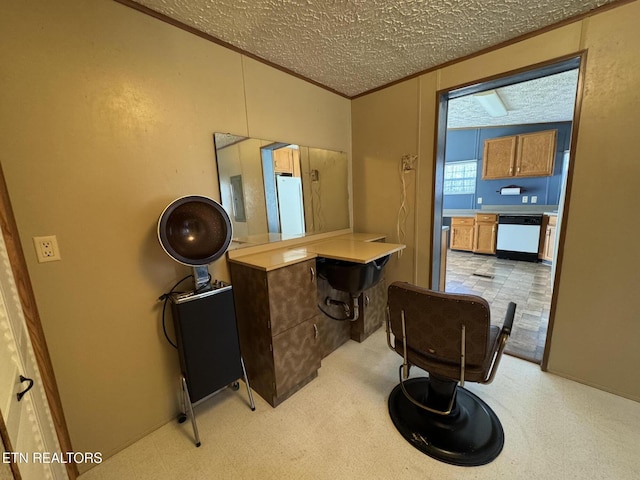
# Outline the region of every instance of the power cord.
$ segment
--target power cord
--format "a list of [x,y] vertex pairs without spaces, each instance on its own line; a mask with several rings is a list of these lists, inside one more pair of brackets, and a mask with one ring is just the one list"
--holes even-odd
[[[398,242],[400,243],[404,243],[406,235],[406,222],[409,212],[406,204],[407,196],[407,187],[405,178],[405,174],[415,169],[414,163],[417,158],[417,155],[407,155],[402,156],[399,166],[399,173],[401,184],[401,201],[397,217],[397,224],[396,226]],[[398,258],[402,257],[403,249],[397,252]]]
[[162,318],[162,324],[164,335],[166,339],[170,345],[177,349],[177,344],[172,341],[169,337],[166,328],[166,320],[165,318],[166,306],[170,297],[175,291],[175,290],[181,283],[190,278],[193,278],[193,275],[188,275],[183,278],[176,283],[171,289],[168,293],[162,294],[158,299],[159,301],[163,301]]

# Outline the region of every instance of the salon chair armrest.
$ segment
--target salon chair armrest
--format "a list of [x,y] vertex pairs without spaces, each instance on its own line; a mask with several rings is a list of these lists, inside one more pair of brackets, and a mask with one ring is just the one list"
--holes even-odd
[[510,335],[514,319],[516,308],[516,304],[513,302],[509,302],[502,329],[502,333],[505,334]]

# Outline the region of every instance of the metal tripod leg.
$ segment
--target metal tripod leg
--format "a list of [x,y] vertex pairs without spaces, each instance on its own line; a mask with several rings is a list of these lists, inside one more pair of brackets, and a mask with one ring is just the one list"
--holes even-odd
[[244,362],[242,357],[240,357],[241,364],[244,378],[250,402],[250,406],[252,411],[255,411],[255,405],[253,397],[248,378],[245,367]]
[[182,391],[182,403],[183,409],[188,408],[188,415],[190,416],[195,438],[195,446],[200,448],[201,444],[198,431],[192,404],[187,386],[186,380],[184,376],[181,377]]

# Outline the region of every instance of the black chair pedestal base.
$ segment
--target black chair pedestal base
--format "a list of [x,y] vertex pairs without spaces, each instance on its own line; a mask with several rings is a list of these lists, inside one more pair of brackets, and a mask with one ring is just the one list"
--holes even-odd
[[[390,394],[388,404],[390,416],[396,428],[407,441],[417,449],[429,456],[446,463],[461,466],[477,466],[489,463],[495,459],[502,450],[504,443],[504,432],[497,416],[487,404],[474,394],[458,385],[457,389],[455,405],[450,415],[441,415],[429,412],[413,404],[403,393],[400,384]],[[429,378],[414,378],[403,382],[407,391],[414,399],[423,401],[429,386]]]

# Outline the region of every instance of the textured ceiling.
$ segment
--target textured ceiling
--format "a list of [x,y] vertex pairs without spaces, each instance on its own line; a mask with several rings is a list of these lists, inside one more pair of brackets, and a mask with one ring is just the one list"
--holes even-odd
[[496,89],[507,111],[507,116],[491,117],[472,95],[458,98],[449,101],[448,107],[447,128],[462,128],[552,122],[572,121],[573,117],[578,77],[578,69],[565,72],[511,85]]
[[130,0],[349,97],[357,95],[406,77],[586,12],[616,0],[317,0]]

